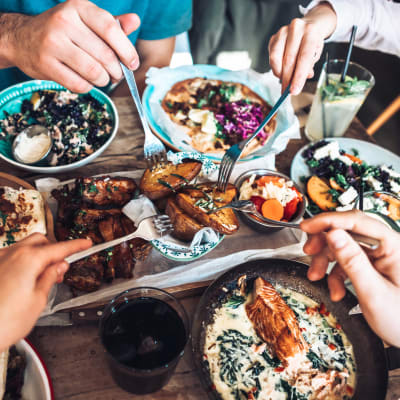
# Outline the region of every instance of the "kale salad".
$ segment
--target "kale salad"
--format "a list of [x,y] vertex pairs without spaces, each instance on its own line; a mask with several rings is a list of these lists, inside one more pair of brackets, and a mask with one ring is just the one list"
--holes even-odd
[[3,111],[5,116],[0,122],[0,140],[11,146],[16,135],[29,126],[35,124],[43,125],[50,131],[53,143],[52,148],[52,156],[49,162],[49,166],[64,165],[79,161],[99,149],[110,137],[113,127],[113,121],[107,109],[106,105],[101,103],[89,94],[80,95],[64,90],[40,90],[34,93],[29,100],[25,99],[22,103],[20,111],[12,114]]
[[311,171],[311,176],[304,176],[300,178],[306,186],[309,200],[308,211],[312,214],[317,214],[324,211],[344,211],[354,209],[361,186],[364,192],[383,192],[398,197],[400,196],[400,173],[394,171],[391,166],[384,165],[378,166],[369,164],[360,157],[357,149],[352,149],[351,153],[339,148],[339,142],[322,140],[309,146],[303,151],[302,156]]

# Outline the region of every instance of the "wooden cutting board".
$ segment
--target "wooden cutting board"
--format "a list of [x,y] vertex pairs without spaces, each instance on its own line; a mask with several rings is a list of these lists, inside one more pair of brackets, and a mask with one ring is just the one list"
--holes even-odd
[[[37,189],[27,182],[19,178],[9,174],[0,172],[0,187],[5,186],[12,187],[10,188],[17,189],[21,188],[35,190]],[[56,241],[54,233],[54,223],[52,214],[50,209],[45,200],[44,202],[46,223],[47,237],[52,243]]]

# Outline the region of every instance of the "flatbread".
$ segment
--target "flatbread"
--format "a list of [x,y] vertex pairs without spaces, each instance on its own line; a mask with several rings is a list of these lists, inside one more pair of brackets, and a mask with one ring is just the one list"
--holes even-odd
[[43,198],[39,192],[35,190],[21,189],[14,189],[10,187],[0,187],[0,248],[8,246],[23,239],[33,233],[41,233],[45,235],[47,233]]
[[[171,120],[187,133],[191,140],[191,146],[198,151],[205,153],[222,153],[236,143],[243,139],[238,135],[229,134],[222,125],[217,122],[216,115],[223,115],[230,119],[235,127],[239,124],[227,113],[226,105],[230,103],[243,104],[244,107],[256,107],[260,109],[262,114],[262,120],[272,108],[265,100],[245,85],[240,83],[200,78],[192,78],[175,83],[167,93],[162,102],[162,108],[167,113]],[[246,155],[264,146],[266,140],[258,137],[246,148]],[[276,121],[274,117],[264,129],[269,138],[276,129]]]

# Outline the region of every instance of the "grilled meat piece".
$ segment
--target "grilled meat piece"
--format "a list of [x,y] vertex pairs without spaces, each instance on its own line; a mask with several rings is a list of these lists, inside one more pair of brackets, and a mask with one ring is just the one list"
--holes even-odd
[[104,273],[104,256],[100,253],[96,253],[85,259],[83,259],[71,264],[69,269],[64,276],[64,283],[79,290],[89,292],[97,290],[101,285]]
[[69,221],[73,218],[74,214],[80,207],[80,199],[74,196],[74,192],[69,189],[68,184],[59,189],[53,190],[51,193],[52,197],[57,200],[58,205],[57,214],[57,221],[61,221],[65,222]]
[[98,222],[107,218],[110,216],[118,216],[121,214],[121,210],[115,208],[106,210],[99,210],[87,208],[82,208],[76,212],[73,221],[74,225],[83,226],[87,229],[92,229],[98,225]]
[[285,366],[288,365],[288,359],[301,354],[305,356],[309,349],[308,343],[305,340],[300,330],[299,324],[293,311],[286,303],[272,285],[259,276],[254,283],[253,294],[253,301],[246,305],[246,313],[254,328],[259,337],[265,341],[269,346],[272,353],[278,357]]
[[[128,242],[124,242],[108,251],[107,260],[106,277],[110,279],[111,275],[117,278],[132,278],[132,272],[135,264],[133,258]],[[118,216],[111,216],[101,221],[100,220],[98,227],[104,241],[109,241],[124,236],[125,233],[122,227],[121,218]]]
[[[145,260],[152,248],[151,243],[141,238],[135,238],[128,241],[129,247],[135,260],[141,261]],[[121,218],[122,227],[125,235],[132,233],[136,230],[134,223],[122,213]]]
[[77,186],[81,185],[82,200],[87,204],[95,206],[113,206],[122,207],[132,199],[137,186],[133,179],[121,177],[107,177],[103,176],[98,178],[82,178],[77,182]]

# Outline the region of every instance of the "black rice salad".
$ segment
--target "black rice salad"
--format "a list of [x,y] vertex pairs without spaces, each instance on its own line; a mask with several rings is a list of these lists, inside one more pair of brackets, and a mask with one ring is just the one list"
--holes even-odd
[[53,140],[52,157],[49,163],[51,166],[71,164],[88,156],[101,147],[111,135],[113,122],[105,104],[104,105],[88,94],[80,95],[72,93],[66,90],[56,91],[43,90],[34,92],[30,100],[24,100],[21,106],[21,112],[10,114],[5,112],[6,118],[0,121],[0,140],[6,140],[11,144],[17,134],[29,125],[38,124],[46,126],[51,133]]
[[[338,141],[328,141],[322,140],[308,147],[303,151],[302,156],[309,167],[312,176],[316,176],[328,183],[333,181],[337,184],[329,190],[334,201],[338,203],[337,211],[344,211],[353,208],[354,204],[354,199],[362,184],[364,192],[373,191],[384,191],[400,197],[400,173],[396,171],[390,166],[383,165],[379,166],[368,165],[366,161],[361,159],[356,148],[346,153],[342,148],[340,150]],[[317,205],[310,201],[309,210],[313,215],[322,211]],[[301,177],[302,182],[306,183],[310,177]]]

